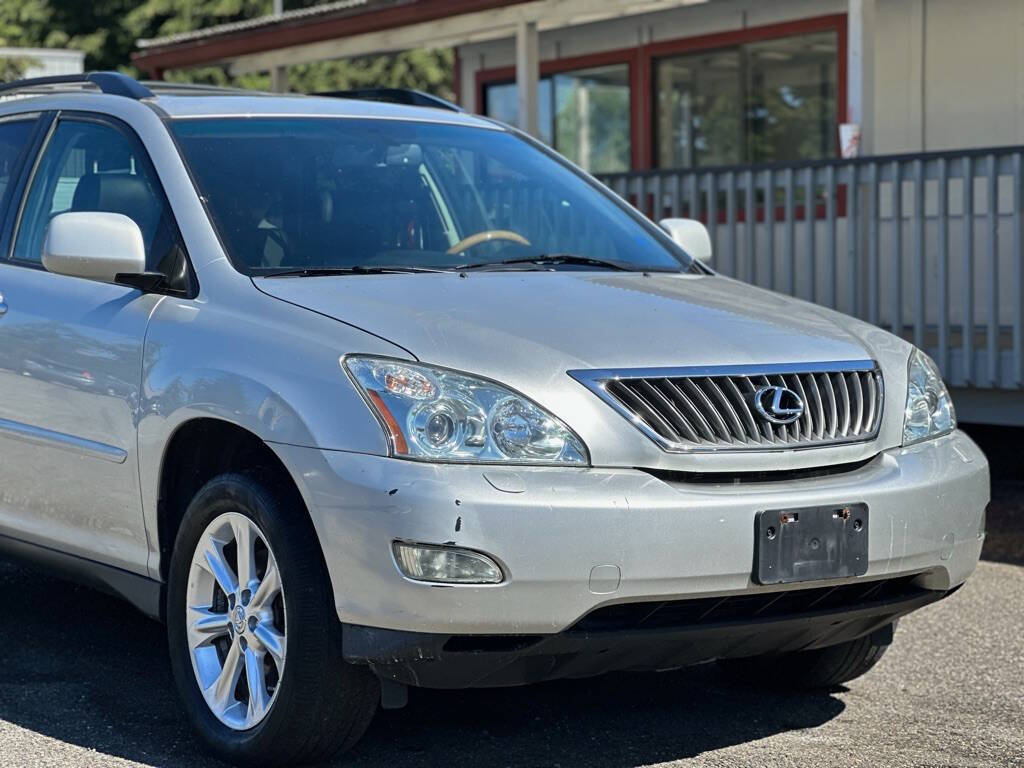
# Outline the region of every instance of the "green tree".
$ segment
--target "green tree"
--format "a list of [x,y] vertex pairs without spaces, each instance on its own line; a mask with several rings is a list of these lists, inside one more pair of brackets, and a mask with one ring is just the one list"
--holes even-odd
[[54,30],[47,30],[52,12],[48,0],[0,0],[0,45],[20,47],[50,45],[56,46],[65,44],[67,37]]
[[[122,24],[130,33],[132,40],[166,36],[265,15],[272,11],[273,0],[149,0],[133,3],[134,8],[125,15]],[[165,79],[180,82],[192,82],[216,85],[229,85],[256,88],[265,88],[269,86],[269,78],[261,75],[232,78],[225,67],[216,66],[164,72]],[[126,52],[124,64],[128,64],[131,47]],[[126,67],[132,74],[140,75],[133,67]],[[297,4],[293,3],[286,6],[290,8]]]
[[[11,46],[72,47],[86,52],[85,69],[116,69],[138,77],[141,73],[131,65],[130,57],[136,39],[158,37],[266,15],[272,12],[274,0],[87,0],[0,0],[0,44]],[[453,97],[452,77],[453,53],[449,50],[415,50],[394,54],[296,65],[288,69],[292,90],[306,92],[373,86],[417,88],[449,98]],[[261,74],[233,77],[223,65],[165,72],[169,80],[260,88],[269,88],[269,75]],[[8,80],[24,71],[25,62],[0,62],[0,76]],[[285,0],[286,10],[317,5],[324,0]]]
[[72,48],[86,52],[86,69],[116,69],[128,62],[128,56],[134,45],[134,39],[121,22],[124,17],[137,3],[132,0],[94,0],[87,2],[72,0],[0,0],[0,43],[6,46],[27,47]]
[[[300,92],[311,92],[373,86],[417,88],[449,98],[453,95],[452,80],[453,54],[450,50],[415,50],[395,54],[302,64],[289,67],[289,81],[291,89]],[[199,0],[146,0],[125,16],[124,25],[132,31],[133,38],[159,37],[268,14],[272,9],[272,0],[218,0],[214,2]],[[195,69],[166,72],[164,76],[171,80],[259,88],[269,88],[269,75],[263,74],[234,77],[224,67],[204,67]],[[285,6],[287,10],[319,4],[314,0],[289,0]]]
[[450,49],[418,49],[390,55],[382,55],[296,65],[289,68],[289,82],[292,89],[303,93],[369,87],[412,88],[435,94],[448,99],[454,99],[452,72],[454,64],[454,52]]
[[[23,39],[38,39],[45,34],[45,29],[48,18],[48,11],[44,0],[0,0],[0,46],[24,47]],[[29,57],[19,56],[15,57],[0,57],[0,81],[8,81],[20,77],[28,66],[35,62]]]

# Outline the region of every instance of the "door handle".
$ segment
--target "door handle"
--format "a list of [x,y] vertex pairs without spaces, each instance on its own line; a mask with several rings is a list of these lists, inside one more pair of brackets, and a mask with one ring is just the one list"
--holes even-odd
[[8,310],[8,306],[2,294],[0,294],[0,316],[4,315]]

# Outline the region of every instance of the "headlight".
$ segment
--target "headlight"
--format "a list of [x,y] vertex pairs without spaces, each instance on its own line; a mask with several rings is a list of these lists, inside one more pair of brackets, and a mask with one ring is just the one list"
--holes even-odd
[[526,398],[495,382],[449,370],[385,358],[351,356],[342,358],[342,364],[359,388],[387,431],[394,455],[423,460],[475,463],[573,464],[586,465],[589,461],[583,442],[562,422]]
[[956,428],[955,410],[951,398],[935,363],[922,351],[915,349],[910,358],[908,373],[908,390],[905,413],[903,445],[908,445],[951,432]]

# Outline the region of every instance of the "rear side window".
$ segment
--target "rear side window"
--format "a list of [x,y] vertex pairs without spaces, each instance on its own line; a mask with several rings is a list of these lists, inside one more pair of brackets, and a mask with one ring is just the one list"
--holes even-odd
[[36,117],[15,119],[0,122],[0,213],[6,210],[22,157],[36,122]]
[[141,230],[147,254],[147,269],[161,272],[167,276],[173,289],[187,289],[187,264],[168,205],[146,158],[138,144],[112,125],[91,121],[63,120],[58,125],[46,147],[33,178],[16,236],[12,257],[21,262],[39,263],[48,223],[53,216],[68,211],[89,211],[119,213],[133,219]]

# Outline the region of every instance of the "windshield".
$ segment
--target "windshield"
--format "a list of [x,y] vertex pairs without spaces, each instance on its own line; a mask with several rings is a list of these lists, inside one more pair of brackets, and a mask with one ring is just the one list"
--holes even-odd
[[633,214],[577,173],[508,131],[439,123],[347,118],[194,118],[174,121],[173,131],[234,267],[250,275],[282,273],[316,274],[331,270],[495,268],[514,269],[624,269],[650,271],[681,271],[691,264],[685,254],[659,238]]

